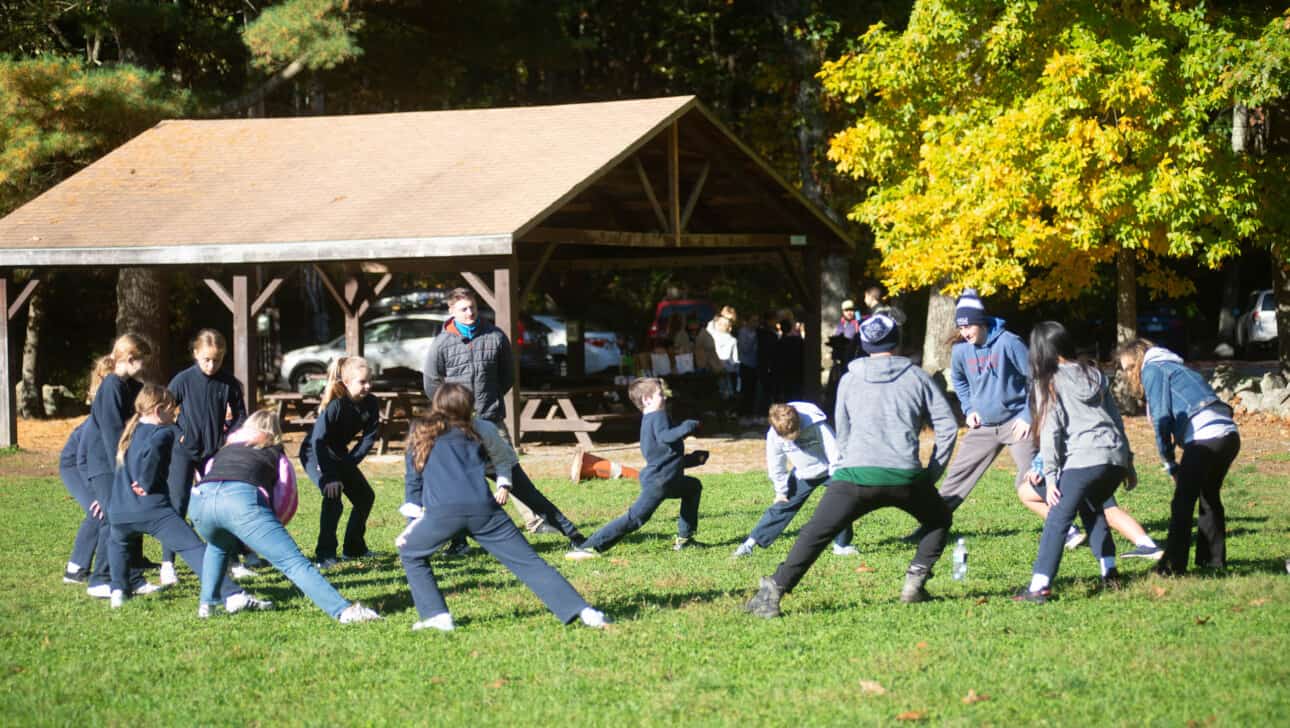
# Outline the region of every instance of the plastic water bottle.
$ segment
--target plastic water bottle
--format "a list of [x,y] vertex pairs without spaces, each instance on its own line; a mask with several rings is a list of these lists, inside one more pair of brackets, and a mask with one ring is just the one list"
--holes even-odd
[[953,551],[952,558],[952,577],[954,580],[961,581],[965,579],[967,574],[967,567],[968,553],[964,538],[959,538]]

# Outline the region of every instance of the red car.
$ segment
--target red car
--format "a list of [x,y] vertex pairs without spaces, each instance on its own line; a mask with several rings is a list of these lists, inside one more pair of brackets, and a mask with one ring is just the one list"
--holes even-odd
[[668,322],[672,315],[679,314],[687,321],[692,318],[696,319],[702,327],[716,315],[716,309],[713,303],[706,299],[665,299],[657,303],[655,314],[647,333],[648,340],[667,336]]

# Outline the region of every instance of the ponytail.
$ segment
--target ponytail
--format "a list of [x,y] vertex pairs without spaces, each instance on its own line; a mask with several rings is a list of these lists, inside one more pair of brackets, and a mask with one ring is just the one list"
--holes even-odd
[[100,386],[107,375],[113,373],[115,361],[112,355],[108,354],[98,358],[91,369],[87,394],[87,401],[93,400]]
[[344,383],[345,378],[358,369],[371,371],[369,364],[363,357],[355,356],[342,356],[332,360],[327,369],[327,383],[323,393],[319,407],[320,414],[332,400],[348,397],[348,390]]
[[167,409],[174,408],[176,404],[172,394],[164,387],[154,384],[145,384],[136,398],[134,403],[135,413],[127,422],[118,444],[116,459],[118,466],[122,465],[141,417],[159,409]]

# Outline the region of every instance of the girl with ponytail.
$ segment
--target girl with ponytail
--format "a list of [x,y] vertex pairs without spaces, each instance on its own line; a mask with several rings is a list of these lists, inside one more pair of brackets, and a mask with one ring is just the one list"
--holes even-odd
[[[315,425],[301,445],[300,458],[303,468],[322,492],[323,498],[315,557],[321,569],[338,564],[337,528],[343,511],[342,494],[350,501],[351,511],[346,528],[342,553],[345,558],[361,558],[370,554],[365,538],[367,520],[375,499],[375,493],[358,467],[375,443],[380,426],[380,409],[378,400],[370,394],[371,384],[370,365],[361,357],[339,357],[328,366],[328,379]],[[351,449],[350,444],[357,436],[358,442]]]

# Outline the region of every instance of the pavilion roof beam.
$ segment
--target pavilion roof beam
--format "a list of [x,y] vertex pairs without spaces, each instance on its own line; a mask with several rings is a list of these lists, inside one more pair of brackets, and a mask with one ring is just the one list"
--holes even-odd
[[[628,270],[723,266],[758,265],[773,264],[782,261],[775,252],[731,252],[715,254],[680,256],[672,255],[648,257],[620,257],[613,260],[612,264],[615,270]],[[605,264],[602,259],[584,259],[554,260],[546,268],[553,272],[567,272],[604,270]]]
[[689,222],[701,195],[711,169],[711,163],[706,160],[698,178],[690,194],[680,218],[679,229],[682,233],[688,229]]
[[[676,248],[673,236],[665,233],[656,233],[538,227],[529,232],[521,242],[528,243],[555,243],[650,248]],[[786,247],[792,244],[792,235],[780,233],[685,233],[680,236],[680,247],[687,248],[767,248]]]
[[667,231],[669,228],[667,217],[656,195],[647,173],[639,155],[633,156],[633,162],[642,186],[662,231]]

